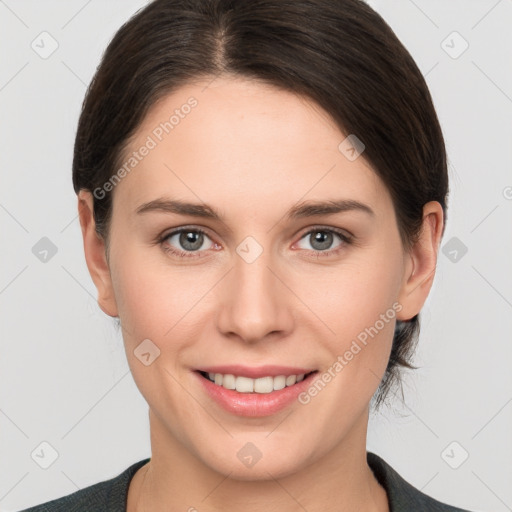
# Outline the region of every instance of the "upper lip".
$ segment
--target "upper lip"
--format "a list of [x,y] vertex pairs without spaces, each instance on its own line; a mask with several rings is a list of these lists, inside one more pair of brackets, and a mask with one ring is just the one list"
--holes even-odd
[[307,374],[316,370],[309,368],[272,365],[268,365],[256,367],[251,367],[240,365],[220,365],[218,366],[212,366],[197,368],[197,371],[200,371],[208,373],[231,374],[237,376],[241,376],[255,379],[268,376],[274,377],[283,375],[284,376]]

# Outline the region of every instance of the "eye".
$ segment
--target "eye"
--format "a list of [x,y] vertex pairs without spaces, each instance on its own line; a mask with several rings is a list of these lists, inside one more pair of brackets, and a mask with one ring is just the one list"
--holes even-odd
[[[220,249],[219,245],[211,240],[205,231],[199,228],[192,228],[182,227],[162,236],[158,241],[164,251],[172,254],[178,257],[190,257],[195,258],[204,257],[201,253],[210,249]],[[309,250],[315,253],[317,257],[324,256],[329,256],[340,251],[347,245],[352,244],[352,236],[344,233],[334,228],[329,228],[317,227],[305,233],[297,244],[299,248]],[[309,242],[310,248],[304,246],[304,242]],[[338,244],[332,247],[338,238]]]
[[[302,236],[298,244],[299,248],[313,251],[319,253],[317,256],[330,255],[337,252],[352,242],[352,238],[339,230],[332,228],[327,228],[317,227],[317,228],[310,230]],[[336,243],[336,237],[339,241],[339,243],[333,247],[333,243]],[[307,246],[309,244],[310,247],[304,246],[305,241]]]
[[163,236],[159,241],[165,251],[169,252],[181,257],[200,257],[200,254],[194,254],[205,250],[218,247],[203,230],[196,228],[180,228]]

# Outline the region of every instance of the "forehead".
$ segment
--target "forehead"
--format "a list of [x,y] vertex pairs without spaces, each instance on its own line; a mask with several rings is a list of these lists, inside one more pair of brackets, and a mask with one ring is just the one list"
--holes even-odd
[[382,181],[362,156],[354,160],[348,159],[344,152],[346,135],[341,132],[330,116],[311,100],[260,82],[227,78],[216,78],[186,85],[166,96],[152,106],[122,158],[128,171],[113,192],[123,195],[123,203],[132,207],[165,195],[215,204],[221,203],[222,208],[242,206],[256,211],[272,204],[277,210],[302,199],[323,199],[329,196],[343,197],[372,203],[376,209],[389,207],[390,198]]

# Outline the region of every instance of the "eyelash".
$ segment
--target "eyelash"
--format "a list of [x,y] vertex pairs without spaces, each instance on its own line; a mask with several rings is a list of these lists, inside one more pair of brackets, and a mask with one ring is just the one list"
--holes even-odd
[[[182,228],[172,231],[160,237],[157,241],[158,243],[166,253],[170,253],[178,257],[191,258],[197,258],[204,257],[198,255],[201,251],[183,251],[164,244],[168,239],[174,235],[186,232],[198,233],[210,238],[207,232],[200,228],[196,227],[192,228],[182,227]],[[303,234],[299,240],[301,240],[314,233],[320,232],[327,233],[332,233],[339,236],[342,242],[342,243],[338,248],[324,251],[307,251],[314,253],[316,258],[332,256],[343,250],[345,246],[353,243],[354,237],[343,232],[335,228],[329,227],[316,226]]]

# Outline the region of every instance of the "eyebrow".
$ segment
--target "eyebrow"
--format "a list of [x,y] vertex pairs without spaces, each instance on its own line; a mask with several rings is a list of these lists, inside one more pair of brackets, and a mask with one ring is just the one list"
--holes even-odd
[[[309,201],[300,203],[292,207],[285,215],[288,220],[293,220],[324,215],[329,215],[349,211],[361,211],[375,218],[375,213],[368,205],[355,200],[339,199],[340,200],[318,201]],[[176,200],[172,200],[164,198],[160,198],[143,204],[135,210],[137,214],[141,214],[149,212],[160,212],[171,213],[215,220],[222,222],[222,217],[216,209],[206,204],[193,203]]]
[[375,218],[375,212],[367,204],[354,200],[338,199],[340,200],[322,201],[313,201],[300,203],[289,210],[286,215],[288,219],[296,219],[324,215],[329,215],[349,211],[361,211]]

